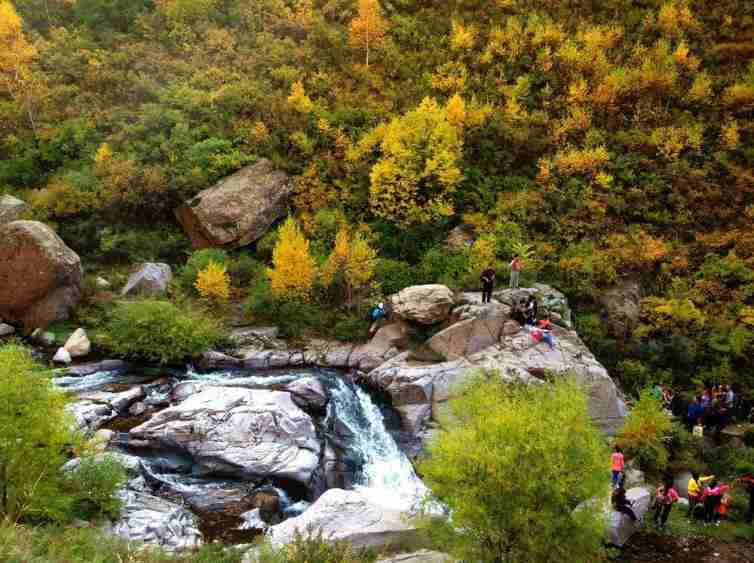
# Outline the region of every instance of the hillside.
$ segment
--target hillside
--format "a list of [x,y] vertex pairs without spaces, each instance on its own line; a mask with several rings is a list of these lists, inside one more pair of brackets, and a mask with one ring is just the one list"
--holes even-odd
[[[29,202],[33,217],[53,224],[92,275],[149,259],[181,263],[191,248],[172,211],[220,178],[262,157],[299,178],[293,207],[319,265],[333,247],[338,223],[345,222],[366,235],[380,258],[375,274],[385,294],[415,282],[438,281],[457,288],[475,284],[480,264],[498,260],[501,273],[514,252],[524,255],[524,277],[560,286],[578,306],[576,324],[602,362],[632,390],[660,379],[685,388],[702,379],[736,383],[751,390],[754,330],[754,3],[742,0],[670,2],[614,0],[575,3],[558,0],[435,1],[255,0],[0,0],[0,190]],[[638,288],[634,312],[616,324],[602,312],[605,291],[627,280]],[[479,241],[469,250],[448,254],[441,248],[448,233],[460,224]],[[270,237],[242,251],[247,260],[270,261]],[[236,292],[240,298],[257,284],[252,274]]]

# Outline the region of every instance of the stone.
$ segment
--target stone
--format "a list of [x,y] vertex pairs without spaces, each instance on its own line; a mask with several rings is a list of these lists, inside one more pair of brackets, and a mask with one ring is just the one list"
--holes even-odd
[[0,226],[15,221],[20,220],[29,207],[25,202],[15,197],[5,194],[7,195],[0,195]]
[[130,431],[130,437],[149,443],[153,448],[183,451],[190,456],[196,464],[197,475],[223,475],[251,479],[263,477],[291,479],[307,485],[318,465],[321,447],[312,419],[294,403],[289,392],[208,386],[189,396],[182,402],[157,413],[148,421]]
[[428,347],[447,360],[453,360],[472,355],[494,345],[499,341],[505,320],[502,316],[497,318],[481,319],[470,318],[456,323],[432,336],[427,343]]
[[92,433],[99,429],[103,425],[117,417],[118,413],[109,404],[94,402],[87,400],[82,400],[69,405],[65,408],[73,417],[76,429]]
[[84,393],[79,396],[80,400],[93,402],[102,404],[106,404],[119,413],[124,413],[128,411],[130,405],[145,398],[146,394],[143,386],[136,386],[121,392],[116,392],[96,391]]
[[536,297],[538,303],[539,317],[549,315],[553,323],[558,324],[566,328],[572,328],[572,313],[566,297],[563,293],[547,285],[537,283],[528,288],[510,289],[505,289],[494,292],[493,298],[512,308],[515,304],[520,303],[527,299],[531,294]]
[[97,277],[95,280],[95,285],[98,289],[102,290],[106,290],[110,288],[111,286],[110,282],[104,278],[102,277]]
[[301,515],[287,520],[270,528],[268,533],[273,546],[278,547],[291,542],[297,529],[305,537],[321,532],[323,537],[331,541],[345,541],[356,547],[383,548],[408,542],[416,539],[417,535],[415,528],[404,520],[402,513],[384,508],[372,502],[358,492],[339,489],[329,489]]
[[642,520],[649,508],[651,499],[651,492],[645,488],[638,487],[627,490],[626,497],[632,503],[632,509],[637,517],[637,523],[632,522],[629,516],[619,512],[609,509],[608,528],[607,532],[608,542],[618,547],[622,547],[639,527]]
[[27,329],[46,328],[51,322],[68,319],[71,310],[78,304],[81,297],[82,272],[80,259],[48,225],[34,221],[14,221],[0,226],[0,317],[8,321],[21,324]]
[[119,520],[111,527],[111,533],[131,542],[139,542],[159,547],[170,552],[180,551],[200,547],[202,543],[201,536],[195,517],[184,507],[147,493],[127,487],[119,493],[122,503]]
[[94,362],[68,367],[61,371],[61,375],[65,375],[73,377],[83,377],[100,372],[123,372],[129,367],[123,360],[103,360],[98,362]]
[[53,362],[57,363],[66,364],[66,365],[71,363],[72,359],[68,351],[64,347],[60,347],[57,351],[53,358]]
[[13,326],[0,322],[0,337],[4,337],[13,335],[15,333],[15,329]]
[[474,319],[484,320],[495,319],[509,319],[512,307],[497,301],[492,301],[488,303],[482,303],[481,298],[481,293],[473,293],[469,292],[461,294],[457,301],[458,305],[451,311],[451,321],[456,322],[461,320]]
[[216,369],[239,368],[243,367],[243,360],[239,359],[217,351],[207,351],[202,354],[198,362],[198,366],[202,369]]
[[242,521],[238,528],[240,530],[257,530],[264,533],[268,528],[268,524],[262,519],[259,507],[243,513],[239,516]]
[[466,225],[459,225],[452,229],[448,235],[445,242],[445,247],[452,252],[462,252],[470,249],[473,245],[476,239],[472,228]]
[[601,292],[598,299],[604,309],[607,319],[607,326],[610,334],[618,338],[627,338],[638,324],[641,310],[641,299],[642,291],[638,279],[627,279],[616,285]]
[[115,432],[111,430],[107,429],[100,429],[95,432],[93,438],[96,442],[100,444],[103,450],[115,436]]
[[91,343],[84,329],[82,328],[77,328],[67,340],[64,347],[73,359],[74,358],[82,357],[88,355],[91,349]]
[[454,303],[454,297],[452,291],[444,285],[432,284],[407,287],[389,298],[390,309],[394,315],[402,319],[425,325],[431,325],[440,323],[446,320]]
[[129,415],[135,417],[139,417],[143,415],[147,412],[148,408],[143,402],[137,402],[129,407],[128,412]]
[[325,408],[329,400],[328,395],[322,383],[317,377],[312,376],[298,379],[286,385],[284,390],[292,394],[292,398],[294,403],[303,408],[310,408],[316,410],[321,410]]
[[241,327],[230,331],[229,339],[234,345],[239,347],[257,345],[261,348],[272,347],[267,345],[278,339],[279,327]]
[[50,347],[54,345],[56,341],[56,337],[53,333],[44,331],[40,328],[37,328],[31,333],[30,338],[31,341],[40,345]]
[[440,552],[423,549],[415,552],[396,555],[388,558],[378,560],[378,563],[450,563],[454,560],[447,554]]
[[201,192],[175,211],[175,215],[191,239],[194,248],[220,247],[233,248],[245,246],[261,238],[276,221],[286,215],[295,187],[294,181],[284,172],[276,169],[268,159],[261,159],[257,163],[245,167]]
[[172,270],[168,264],[160,263],[142,263],[136,267],[129,277],[122,291],[123,296],[134,293],[139,293],[152,296],[157,296],[165,293],[172,278]]
[[406,323],[398,319],[380,327],[375,333],[370,342],[374,346],[384,350],[392,348],[405,348],[408,344],[408,340],[412,332],[411,327]]

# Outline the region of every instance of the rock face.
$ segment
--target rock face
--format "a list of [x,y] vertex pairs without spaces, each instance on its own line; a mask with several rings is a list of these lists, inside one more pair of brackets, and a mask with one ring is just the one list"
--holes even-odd
[[203,191],[175,212],[176,216],[190,237],[194,248],[219,247],[239,247],[247,245],[261,238],[275,221],[285,215],[294,189],[294,183],[288,175],[281,171],[275,169],[270,161],[263,159],[221,180],[215,185]]
[[130,437],[148,442],[151,446],[179,449],[190,455],[202,473],[246,478],[265,477],[287,478],[307,485],[319,462],[320,446],[312,419],[292,401],[290,394],[285,392],[227,387],[205,387],[178,405],[159,412],[145,423],[131,430]]
[[54,321],[67,319],[70,311],[80,301],[82,271],[79,257],[48,226],[36,221],[15,221],[0,226],[0,318],[19,323],[29,329],[45,327]]
[[154,296],[164,294],[167,290],[169,284],[172,279],[172,272],[169,264],[159,263],[143,263],[136,268],[134,272],[130,275],[122,291],[122,295],[126,295],[132,293],[140,293]]
[[321,530],[323,537],[333,540],[344,540],[356,547],[380,547],[397,544],[416,537],[415,529],[402,519],[401,513],[385,509],[371,502],[358,492],[339,489],[329,489],[303,514],[270,528],[269,534],[273,545],[278,546],[289,543],[293,539],[296,529],[305,536],[316,533]]
[[619,547],[623,546],[638,528],[642,519],[649,508],[650,504],[651,494],[649,490],[644,488],[631,488],[626,493],[626,498],[633,503],[632,509],[637,517],[637,522],[633,523],[629,516],[612,510],[609,511],[608,526],[608,542]]
[[65,350],[69,353],[72,358],[82,357],[88,355],[91,349],[91,343],[84,329],[80,328],[71,334],[71,335],[67,340],[64,346]]
[[28,208],[28,206],[24,201],[9,195],[0,195],[0,226],[18,220],[20,220]]
[[493,295],[495,299],[510,307],[526,299],[531,295],[535,296],[538,302],[540,316],[548,314],[553,322],[567,328],[572,328],[572,314],[567,299],[563,293],[547,285],[537,283],[528,288],[510,289],[505,289],[495,292]]
[[496,344],[500,338],[505,320],[503,317],[485,319],[470,319],[462,320],[456,323],[431,337],[427,344],[431,349],[447,360],[453,360],[472,355]]
[[638,323],[640,315],[641,303],[641,287],[637,280],[629,279],[603,292],[600,297],[600,301],[607,315],[607,325],[610,332],[614,337],[623,338],[628,337]]
[[452,291],[444,285],[431,285],[411,286],[390,297],[391,309],[394,315],[405,320],[416,322],[425,325],[437,324],[446,320],[454,303],[454,299]]
[[15,329],[13,326],[0,322],[0,337],[3,337],[12,335],[15,333]]

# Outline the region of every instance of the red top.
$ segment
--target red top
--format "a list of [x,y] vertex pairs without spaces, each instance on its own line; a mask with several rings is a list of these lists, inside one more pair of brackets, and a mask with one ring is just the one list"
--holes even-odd
[[514,258],[510,263],[510,267],[512,271],[520,271],[520,262],[518,258]]

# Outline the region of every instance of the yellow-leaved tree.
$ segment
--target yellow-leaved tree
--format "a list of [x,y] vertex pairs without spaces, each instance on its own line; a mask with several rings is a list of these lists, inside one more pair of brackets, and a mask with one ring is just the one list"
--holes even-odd
[[370,49],[378,46],[384,42],[389,25],[388,21],[382,16],[381,8],[378,0],[359,0],[358,16],[352,21],[350,26],[349,43],[353,47],[365,49],[365,55],[366,67],[369,68]]
[[197,275],[195,286],[202,298],[215,302],[226,301],[230,295],[230,279],[225,266],[214,261],[210,261],[206,268],[200,271]]
[[370,245],[365,235],[359,232],[352,234],[348,227],[344,225],[339,230],[337,234],[334,248],[322,270],[321,277],[324,287],[330,287],[335,283],[340,282],[344,288],[346,305],[350,307],[359,304],[363,293],[370,288],[373,279],[377,256],[376,252]]
[[280,228],[278,241],[273,250],[273,267],[266,270],[271,283],[271,289],[274,297],[305,301],[310,300],[312,289],[316,275],[316,265],[310,253],[309,244],[295,220],[290,216]]
[[455,97],[448,106],[439,105],[434,99],[425,98],[418,108],[376,129],[374,135],[366,135],[365,142],[378,144],[381,156],[372,168],[370,175],[370,206],[376,215],[401,225],[424,223],[452,215],[454,210],[450,197],[463,177],[459,165],[462,156],[463,142],[463,113]]
[[22,27],[22,22],[11,2],[7,0],[0,0],[0,92],[6,93],[26,112],[29,123],[32,129],[36,129],[32,105],[34,85],[31,69],[31,64],[37,53],[35,47],[26,40]]

